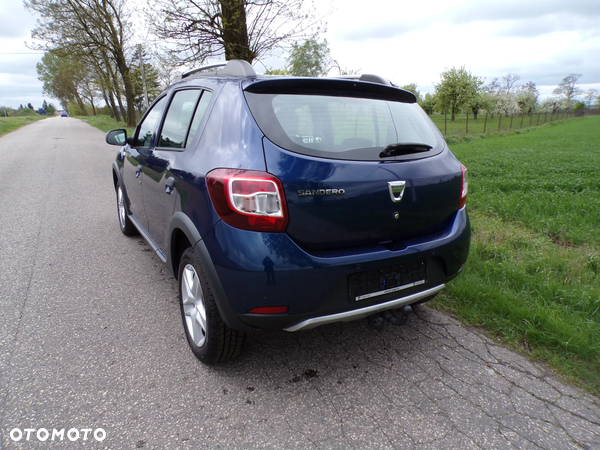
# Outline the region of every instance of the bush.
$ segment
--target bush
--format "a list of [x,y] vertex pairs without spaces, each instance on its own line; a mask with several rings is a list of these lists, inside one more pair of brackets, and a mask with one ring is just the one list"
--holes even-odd
[[38,114],[29,108],[23,108],[19,110],[13,115],[16,116],[20,116],[18,117],[27,116],[37,116]]

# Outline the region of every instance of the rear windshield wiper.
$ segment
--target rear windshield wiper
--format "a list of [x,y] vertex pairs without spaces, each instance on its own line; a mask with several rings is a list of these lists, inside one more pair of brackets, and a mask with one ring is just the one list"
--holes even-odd
[[425,152],[430,150],[434,147],[424,143],[394,143],[389,145],[385,146],[379,155],[380,159],[381,158],[400,155],[404,155],[416,153]]

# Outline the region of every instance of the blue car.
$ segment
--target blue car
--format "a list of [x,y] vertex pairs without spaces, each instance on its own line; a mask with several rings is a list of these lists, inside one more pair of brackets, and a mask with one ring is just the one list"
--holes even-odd
[[384,322],[403,323],[412,305],[430,300],[460,271],[467,258],[470,242],[470,225],[465,205],[468,187],[466,168],[452,155],[439,131],[416,102],[415,96],[372,74],[353,79],[276,77],[259,76],[247,62],[234,60],[222,65],[188,71],[154,101],[130,138],[123,129],[108,132],[106,142],[121,147],[112,166],[121,232],[129,237],[139,231],[178,281],[182,319],[189,345],[198,359],[205,363],[222,362],[240,353],[246,333],[263,329],[305,330],[327,323],[367,318],[376,329]]

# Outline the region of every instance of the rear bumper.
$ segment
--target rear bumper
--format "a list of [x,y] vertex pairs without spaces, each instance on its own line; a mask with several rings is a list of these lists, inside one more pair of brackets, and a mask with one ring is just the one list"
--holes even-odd
[[[215,290],[221,293],[216,299],[221,311],[231,311],[222,317],[229,326],[237,329],[242,322],[245,329],[282,329],[293,331],[312,328],[330,322],[355,320],[382,311],[416,303],[434,295],[442,289],[445,283],[457,276],[467,258],[470,242],[470,229],[468,216],[464,207],[456,215],[451,225],[441,232],[398,245],[392,250],[380,245],[316,253],[305,252],[284,233],[259,233],[235,229],[220,221],[203,240],[216,272],[212,283],[219,283]],[[425,261],[427,266],[427,278],[417,284],[359,299],[350,295],[349,278],[353,274],[381,269],[415,261]],[[287,314],[256,314],[248,312],[255,307],[287,306]]]
[[393,309],[397,309],[402,306],[416,303],[422,300],[435,295],[444,288],[444,284],[433,288],[394,300],[374,305],[367,307],[329,315],[311,318],[305,320],[285,329],[290,332],[310,329],[324,324],[338,322],[343,322],[355,320],[383,311]]

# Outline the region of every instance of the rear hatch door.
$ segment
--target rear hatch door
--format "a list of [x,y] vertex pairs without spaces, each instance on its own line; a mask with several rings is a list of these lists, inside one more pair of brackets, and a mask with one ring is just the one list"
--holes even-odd
[[436,128],[416,103],[413,94],[389,86],[342,80],[307,79],[295,80],[286,79],[258,82],[246,88],[246,97],[252,113],[265,136],[263,144],[268,172],[281,179],[284,189],[290,218],[287,233],[302,246],[311,249],[329,249],[378,243],[389,244],[434,233],[447,226],[456,212],[459,203],[461,184],[461,165],[445,147],[444,142]]

